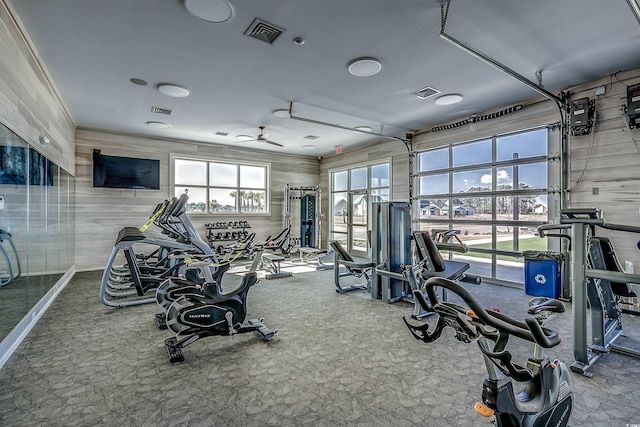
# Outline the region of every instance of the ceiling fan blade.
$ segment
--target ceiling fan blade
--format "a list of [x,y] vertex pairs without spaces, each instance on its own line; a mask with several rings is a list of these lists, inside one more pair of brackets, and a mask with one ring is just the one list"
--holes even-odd
[[276,142],[264,139],[261,141],[263,141],[269,144],[281,147],[283,147],[285,146]]
[[260,140],[256,139],[251,139],[249,140],[242,140],[234,141],[235,144],[239,143],[256,142],[260,142]]

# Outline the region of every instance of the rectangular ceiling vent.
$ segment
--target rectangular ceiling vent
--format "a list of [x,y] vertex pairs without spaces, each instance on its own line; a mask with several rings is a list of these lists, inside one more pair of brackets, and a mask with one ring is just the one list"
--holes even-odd
[[158,107],[151,107],[151,112],[154,113],[169,115],[172,113],[172,110],[164,108]]
[[255,38],[262,41],[273,45],[276,41],[286,30],[269,23],[259,18],[255,18],[254,20],[244,33],[247,36]]
[[413,94],[422,99],[425,99],[434,95],[441,93],[442,92],[434,88],[428,86],[413,92]]
[[308,135],[303,137],[305,139],[311,140],[315,140],[319,138],[319,136],[312,135]]
[[215,133],[215,135],[222,136],[228,136],[229,134],[225,132],[224,132],[219,131]]

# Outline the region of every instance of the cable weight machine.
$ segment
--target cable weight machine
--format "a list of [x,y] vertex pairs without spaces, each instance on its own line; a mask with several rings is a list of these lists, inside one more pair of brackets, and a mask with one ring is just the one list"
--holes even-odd
[[[622,272],[619,268],[611,268],[611,264],[618,264],[606,260],[615,258],[615,254],[602,248],[601,242],[609,239],[595,236],[596,229],[604,229],[640,234],[640,227],[606,223],[599,209],[588,208],[584,209],[562,209],[560,224],[541,226],[542,229],[566,229],[570,230],[571,246],[571,269],[574,352],[575,362],[569,367],[573,371],[588,377],[594,375],[590,370],[601,355],[614,351],[629,357],[640,358],[640,351],[620,344],[618,340],[625,336],[622,326],[622,316],[623,310],[620,297],[630,295],[630,291],[619,288],[626,288],[631,284],[640,284],[640,275]],[[587,340],[591,335],[591,345]]]
[[[292,187],[286,184],[285,189],[285,198],[284,227],[291,230],[291,245],[300,248],[314,248],[319,249],[321,240],[321,191],[318,185],[310,187]],[[299,234],[295,234],[294,227],[298,229]]]
[[407,202],[377,202],[372,204],[372,222],[371,247],[373,261],[376,265],[373,272],[370,291],[372,298],[380,299],[387,304],[402,300],[413,301],[411,284],[404,273],[403,268],[412,265],[411,244],[411,205]]

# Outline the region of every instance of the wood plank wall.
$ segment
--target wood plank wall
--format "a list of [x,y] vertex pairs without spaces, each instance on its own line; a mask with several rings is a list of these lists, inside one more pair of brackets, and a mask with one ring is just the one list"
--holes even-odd
[[[450,130],[420,132],[415,135],[414,150],[420,151],[450,144],[484,139],[497,135],[524,130],[560,122],[561,117],[555,103],[538,98],[534,100],[524,103],[521,110],[492,119],[464,125]],[[512,106],[508,105],[493,111],[478,113],[482,114],[489,114]],[[463,116],[454,122],[468,118]]]
[[[578,99],[588,97],[595,102],[597,118],[594,130],[591,135],[577,136],[570,139],[571,175],[570,184],[570,206],[578,208],[596,207],[602,210],[607,221],[611,223],[630,225],[640,227],[640,146],[640,129],[630,130],[620,107],[627,104],[626,94],[627,86],[640,83],[640,70],[633,70],[619,73],[615,76],[609,76],[594,82],[572,88],[570,92],[571,99]],[[634,234],[599,230],[596,234],[610,237],[613,241],[620,260],[633,262],[636,272],[640,271],[640,251],[637,246],[640,234]],[[605,91],[604,95],[595,96],[595,88],[604,85]]]
[[[75,125],[51,81],[36,51],[30,47],[28,36],[20,30],[19,21],[5,0],[0,0],[0,121],[26,141],[37,150],[70,173],[75,174]],[[41,135],[49,138],[50,144],[46,145],[38,142]]]
[[[284,188],[286,184],[298,186],[316,186],[319,180],[319,160],[314,157],[293,156],[280,153],[238,148],[229,146],[178,140],[159,139],[84,129],[78,129],[76,137],[77,144],[76,157],[76,265],[79,270],[103,267],[113,246],[118,230],[125,226],[138,226],[146,222],[154,207],[169,195],[169,158],[171,153],[210,157],[214,159],[235,160],[259,160],[271,164],[271,211],[269,215],[214,215],[192,214],[191,218],[202,237],[206,236],[206,222],[247,220],[257,234],[256,241],[264,240],[268,235],[275,235],[283,229]],[[92,154],[94,149],[99,149],[106,155],[147,158],[160,160],[161,175],[160,190],[140,190],[92,188]]]

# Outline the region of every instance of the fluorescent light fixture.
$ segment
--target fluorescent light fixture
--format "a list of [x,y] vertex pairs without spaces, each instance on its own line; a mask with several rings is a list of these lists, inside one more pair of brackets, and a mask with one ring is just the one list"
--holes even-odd
[[361,77],[372,76],[378,73],[381,69],[381,63],[377,59],[365,57],[366,58],[359,58],[355,59],[348,63],[348,69],[351,74],[355,76]]
[[171,125],[167,123],[156,121],[149,121],[145,123],[149,126],[149,127],[157,129],[166,129],[171,127]]
[[358,126],[353,128],[355,129],[353,130],[364,132],[372,132],[372,128],[368,126]]
[[305,149],[313,149],[317,148],[316,145],[309,144],[307,145],[303,145],[302,148]]
[[627,0],[627,4],[628,3],[638,22],[640,25],[640,3],[636,0]]
[[228,21],[233,15],[233,9],[228,0],[184,0],[185,8],[193,15],[205,21],[212,23],[222,23]]
[[174,84],[162,83],[163,84],[158,84],[157,89],[162,93],[168,96],[175,97],[185,97],[189,95],[189,90],[183,87]]
[[276,116],[276,117],[287,118],[289,117],[289,110],[285,109],[277,109],[272,112],[272,114]]
[[455,104],[460,102],[463,100],[463,96],[459,94],[446,94],[439,97],[435,100],[435,104],[441,106],[443,106]]

